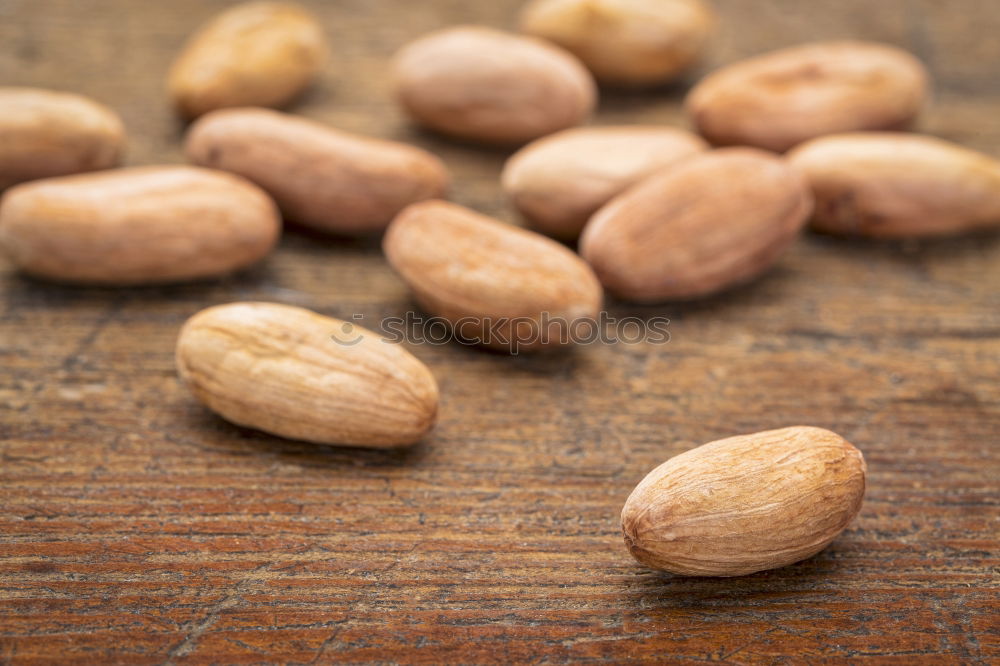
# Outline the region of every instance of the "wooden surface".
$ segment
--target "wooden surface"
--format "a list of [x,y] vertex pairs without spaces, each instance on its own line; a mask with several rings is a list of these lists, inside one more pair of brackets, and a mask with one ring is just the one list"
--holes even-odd
[[[232,427],[198,406],[174,375],[173,346],[180,323],[204,306],[241,299],[278,300],[369,323],[414,307],[373,242],[344,242],[292,232],[264,266],[224,281],[159,289],[79,289],[29,282],[0,265],[0,664],[644,661],[756,663],[1000,663],[998,612],[998,437],[1000,433],[1000,237],[993,235],[920,244],[879,244],[805,236],[764,280],[725,296],[690,305],[637,308],[610,304],[612,314],[668,315],[672,340],[665,346],[590,346],[562,356],[511,358],[450,345],[413,347],[441,381],[440,423],[427,442],[408,452],[385,453],[307,446]],[[863,450],[869,464],[869,492],[858,521],[823,554],[789,568],[738,579],[688,579],[654,573],[633,562],[621,542],[618,513],[630,490],[650,468],[687,448],[716,438],[793,424],[811,424],[839,431]],[[226,2],[106,0],[0,0],[0,82],[77,90],[117,107],[130,130],[129,163],[180,162],[180,131],[162,95],[164,72],[186,34]],[[768,0],[716,0],[723,22],[709,65],[812,38],[861,37],[901,44],[925,58],[937,80],[936,100],[923,128],[1000,155],[1000,6],[993,0]],[[344,0],[312,3],[330,31],[336,58],[322,82],[294,110],[350,130],[413,141],[442,155],[457,176],[453,199],[515,223],[496,186],[503,153],[453,144],[410,129],[387,97],[386,59],[397,46],[429,29],[460,21],[512,26],[517,1]],[[597,121],[681,123],[682,85],[649,94],[606,94]]]

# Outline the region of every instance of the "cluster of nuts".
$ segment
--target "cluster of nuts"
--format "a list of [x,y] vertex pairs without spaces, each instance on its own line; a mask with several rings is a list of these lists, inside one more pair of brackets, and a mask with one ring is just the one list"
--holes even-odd
[[[598,85],[654,86],[684,74],[702,54],[716,18],[702,0],[534,0],[523,11],[520,35],[472,25],[439,30],[404,46],[391,64],[398,101],[416,123],[467,142],[524,146],[506,162],[502,188],[533,230],[512,227],[445,200],[451,177],[438,157],[410,145],[352,134],[276,110],[296,97],[323,69],[328,49],[321,25],[298,6],[263,1],[239,5],[218,16],[192,38],[170,71],[168,89],[178,111],[192,120],[184,150],[192,165],[116,168],[124,143],[123,125],[113,111],[76,95],[33,89],[0,88],[0,187],[10,187],[0,205],[0,245],[21,271],[47,280],[108,285],[143,285],[213,277],[246,267],[273,250],[284,219],[337,235],[384,233],[384,253],[424,309],[453,323],[467,337],[486,319],[541,326],[545,313],[564,323],[598,316],[605,289],[624,301],[648,303],[703,297],[753,279],[771,267],[807,224],[828,233],[895,238],[957,233],[1000,225],[1000,161],[931,137],[889,131],[910,127],[926,101],[929,77],[918,60],[894,47],[860,42],[819,43],[785,49],[721,68],[693,87],[685,103],[697,134],[662,126],[579,127],[597,106]],[[369,333],[356,346],[335,345],[329,336],[345,323],[297,307],[268,303],[236,303],[204,309],[186,322],[176,343],[178,372],[199,400],[231,422],[303,441],[373,447],[403,447],[421,439],[435,422],[439,389],[430,371],[408,352]],[[858,450],[828,430],[798,427],[721,440],[687,452],[658,467],[631,493],[622,515],[626,544],[637,559],[653,567],[694,575],[737,575],[788,564],[822,550],[855,517],[864,492],[865,464]],[[536,350],[567,339],[537,335]],[[564,244],[579,241],[579,255]]]

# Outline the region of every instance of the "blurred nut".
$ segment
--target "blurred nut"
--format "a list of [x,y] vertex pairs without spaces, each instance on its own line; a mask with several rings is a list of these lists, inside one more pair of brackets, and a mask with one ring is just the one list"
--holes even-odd
[[630,86],[643,86],[659,84],[673,79],[695,64],[705,49],[715,22],[714,13],[703,0],[535,0],[526,6],[521,15],[521,29],[526,33],[552,41],[577,55],[601,83]]
[[669,127],[636,125],[632,126],[573,128],[542,138],[524,147],[508,160],[502,174],[503,188],[514,204],[535,229],[561,240],[575,241],[591,215],[612,198],[652,173],[705,150],[708,146],[700,138],[686,131]]
[[124,128],[117,114],[107,107],[80,95],[34,88],[0,87],[0,190],[24,181],[110,168],[118,164],[124,147]]
[[282,107],[298,95],[317,77],[326,62],[328,50],[322,27],[314,17],[298,5],[278,2],[251,2],[233,6],[217,16],[199,30],[186,45],[170,71],[168,85],[170,94],[178,110],[187,117],[195,117],[215,109],[240,106]]
[[404,108],[415,121],[433,130],[459,138],[486,143],[521,143],[581,123],[592,111],[596,103],[596,88],[590,75],[577,59],[565,51],[542,41],[482,27],[460,26],[433,32],[405,46],[396,56],[394,67],[397,94]]
[[7,192],[0,203],[0,245],[18,268],[31,275],[56,281],[115,285],[157,284],[213,277],[241,269],[263,258],[274,247],[280,234],[280,219],[274,203],[263,191],[243,179],[226,173],[185,166],[125,168],[35,181],[18,185]]
[[803,177],[776,155],[749,148],[728,148],[692,157],[673,167],[653,175],[613,199],[590,219],[580,239],[581,254],[591,264],[604,286],[623,299],[638,302],[654,302],[702,297],[753,279],[769,268],[798,235],[812,210],[812,198]]
[[701,134],[716,145],[750,145],[781,153],[804,141],[826,134],[859,130],[884,130],[905,129],[913,123],[926,101],[929,75],[923,65],[909,53],[887,45],[862,42],[824,42],[791,47],[745,60],[720,69],[703,79],[689,94],[686,105],[693,122]]
[[1000,160],[933,137],[907,134],[883,133],[854,133],[826,136],[801,145],[789,154],[789,162],[805,175],[817,200],[812,226],[823,232],[884,238],[898,238],[954,234],[1000,226]]
[[411,205],[391,223],[382,246],[391,265],[408,284],[425,310],[450,322],[457,337],[499,350],[512,352],[540,350],[574,342],[573,336],[581,320],[596,320],[602,301],[601,287],[589,266],[565,246],[534,232],[508,225],[463,207],[441,201],[429,201]]
[[214,111],[192,124],[186,142],[186,154],[193,163],[239,174],[254,182],[272,195],[290,220],[322,231],[346,234],[364,234],[383,230],[399,211],[414,202],[444,196],[449,180],[447,170],[437,157],[421,149],[401,143],[351,134],[313,121],[272,110],[246,108]]

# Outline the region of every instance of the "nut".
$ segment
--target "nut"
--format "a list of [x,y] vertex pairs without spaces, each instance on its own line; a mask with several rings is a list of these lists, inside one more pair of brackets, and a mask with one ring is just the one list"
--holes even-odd
[[314,17],[298,5],[278,2],[250,2],[231,7],[203,26],[189,41],[171,69],[168,82],[169,92],[178,110],[187,117],[194,117],[219,108],[242,106],[281,107],[293,100],[317,77],[327,60],[327,47],[322,28]]
[[552,41],[576,55],[602,83],[629,86],[645,86],[663,83],[674,79],[694,64],[703,52],[714,27],[715,17],[708,5],[701,0],[535,0],[526,6],[521,15],[521,29],[526,33]]
[[414,202],[444,196],[450,177],[440,160],[426,151],[400,143],[354,135],[312,121],[275,111],[246,108],[215,111],[194,122],[186,141],[186,154],[193,163],[237,173],[256,183],[273,196],[286,216],[295,222],[324,231],[345,234],[358,234],[383,230],[399,211]]
[[124,145],[124,128],[117,114],[110,109],[87,98],[75,94],[32,88],[0,87],[0,190],[24,181],[110,168],[119,163]]
[[581,123],[592,111],[596,103],[596,87],[590,75],[577,59],[565,51],[540,40],[476,26],[459,26],[430,33],[404,47],[396,57],[394,67],[397,95],[405,109],[415,121],[431,129],[463,139],[488,143],[520,143]]
[[767,270],[794,240],[810,214],[813,201],[803,178],[779,157],[752,148],[730,148],[695,156],[646,179],[612,200],[590,219],[580,239],[581,254],[591,264],[604,286],[624,300],[647,303],[701,297],[750,280]]
[[864,496],[866,468],[862,453],[836,433],[819,428],[798,426],[717,440],[677,455],[650,472],[631,493],[622,511],[622,526],[625,542],[634,558],[645,565],[685,576],[737,576],[785,566],[813,556],[832,542],[858,514]]
[[612,198],[633,184],[656,171],[706,149],[706,143],[687,131],[661,126],[621,126],[574,128],[545,137],[526,146],[512,156],[505,165],[502,177],[503,188],[519,210],[535,229],[561,240],[575,241],[591,215]]
[[412,289],[418,302],[429,312],[450,321],[458,338],[505,351],[536,350],[572,342],[576,328],[584,319],[596,319],[602,300],[600,285],[589,267],[565,246],[533,232],[505,224],[454,204],[438,200],[411,205],[392,222],[384,239],[384,249],[390,263]]
[[432,427],[437,413],[438,389],[431,372],[409,352],[360,327],[298,307],[268,303],[235,303],[204,309],[185,322],[177,341],[176,357],[179,374],[199,401],[229,421],[283,437],[316,443],[381,448],[407,446],[421,439]]
[[790,163],[804,173],[812,188],[817,203],[812,224],[815,229],[828,233],[886,238],[898,238],[954,234],[1000,226],[1000,161],[934,137],[886,133],[857,133],[827,136],[804,144],[789,154]]
[[163,166],[120,169],[34,181],[14,187],[5,194],[0,205],[0,244],[18,268],[34,276],[59,281],[116,285],[165,283],[217,276],[245,267],[264,257],[274,246],[280,234],[280,219],[276,207],[263,191],[241,178],[225,173],[185,166]]
[[909,53],[887,45],[861,42],[824,42],[791,47],[732,64],[707,76],[689,94],[686,105],[693,122],[703,136],[716,145],[747,145],[783,152],[804,141],[826,134],[859,130],[882,130],[905,129],[914,122],[927,98],[928,75],[923,65]]

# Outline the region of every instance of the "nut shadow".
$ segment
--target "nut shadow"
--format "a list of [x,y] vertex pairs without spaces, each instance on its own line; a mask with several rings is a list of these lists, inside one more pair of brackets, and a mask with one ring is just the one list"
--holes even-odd
[[671,102],[680,103],[703,75],[709,71],[705,67],[686,73],[678,79],[650,86],[643,86],[631,87],[621,85],[601,84],[599,88],[600,95],[599,106],[599,111],[627,111],[641,105],[647,105],[650,101]]
[[266,467],[276,461],[308,469],[323,470],[368,468],[396,468],[414,465],[425,457],[434,438],[433,431],[413,446],[393,449],[378,449],[355,447],[344,445],[326,445],[287,439],[258,430],[233,424],[200,405],[194,405],[184,418],[182,434],[166,434],[166,439],[178,445],[192,447],[215,454],[222,453],[249,458]]
[[781,568],[738,577],[699,577],[678,575],[642,568],[633,579],[625,582],[626,589],[623,594],[634,606],[648,612],[660,611],[666,613],[675,610],[709,610],[724,606],[730,609],[735,606],[757,611],[765,610],[760,603],[777,596],[832,593],[838,588],[840,566],[835,555],[838,549],[835,543],[812,558]]
[[[1000,251],[1000,232],[987,230],[958,236],[913,240],[882,240],[837,236],[808,232],[798,241],[832,254],[841,254],[858,263],[877,265],[896,264],[911,267],[921,267],[929,262],[936,263],[960,260],[967,255]],[[712,314],[731,308],[777,301],[793,304],[789,293],[793,281],[801,277],[787,265],[780,262],[757,278],[709,296],[688,300],[666,301],[654,304],[634,304],[606,294],[605,310],[614,317],[637,317],[647,321],[650,317],[664,316],[675,321]]]
[[[516,353],[501,349],[483,346],[466,340],[457,339],[452,328],[448,328],[447,339],[437,340],[422,339],[429,331],[418,334],[414,324],[405,333],[404,345],[412,352],[414,347],[422,349],[417,355],[433,369],[438,366],[468,363],[473,364],[487,364],[488,372],[505,373],[521,373],[539,376],[571,376],[585,361],[585,351],[578,345],[569,344],[538,350],[520,350]],[[413,313],[426,320],[439,319],[436,315],[423,310],[418,304],[408,298],[385,305],[381,315],[386,318],[405,319],[408,313]]]
[[284,222],[284,230],[280,247],[300,252],[314,253],[323,251],[342,250],[360,253],[367,255],[381,255],[382,231],[373,232],[366,234],[354,235],[340,234],[318,230],[287,218]]
[[491,366],[490,372],[524,374],[535,376],[562,377],[570,377],[585,364],[585,352],[580,346],[571,344],[540,351],[520,351],[515,354],[507,351],[452,341],[446,346],[458,349],[454,353],[468,358],[462,360],[485,362]]
[[811,244],[835,252],[840,252],[873,261],[891,261],[913,263],[924,261],[940,261],[957,260],[966,255],[983,252],[991,252],[1000,248],[1000,231],[993,229],[985,229],[958,235],[912,239],[873,239],[860,236],[842,236],[813,231],[809,231],[804,234],[805,240]]
[[505,160],[521,147],[530,142],[516,143],[497,143],[483,142],[455,137],[406,121],[400,121],[389,139],[414,144],[441,156],[458,161],[474,160],[479,161]]
[[784,285],[793,279],[791,271],[779,264],[773,267],[766,273],[754,279],[709,296],[685,300],[676,300],[650,304],[638,304],[619,299],[610,294],[606,295],[605,311],[617,318],[635,317],[645,321],[655,317],[666,317],[673,321],[680,321],[687,317],[710,313],[765,300],[778,300],[786,297]]
[[164,284],[120,286],[65,283],[28,275],[15,271],[0,275],[0,285],[8,295],[9,301],[29,303],[33,306],[65,307],[70,306],[77,307],[140,300],[150,302],[203,302],[208,304],[224,300],[234,300],[257,291],[264,291],[274,283],[273,267],[265,260],[243,270],[220,277]]

